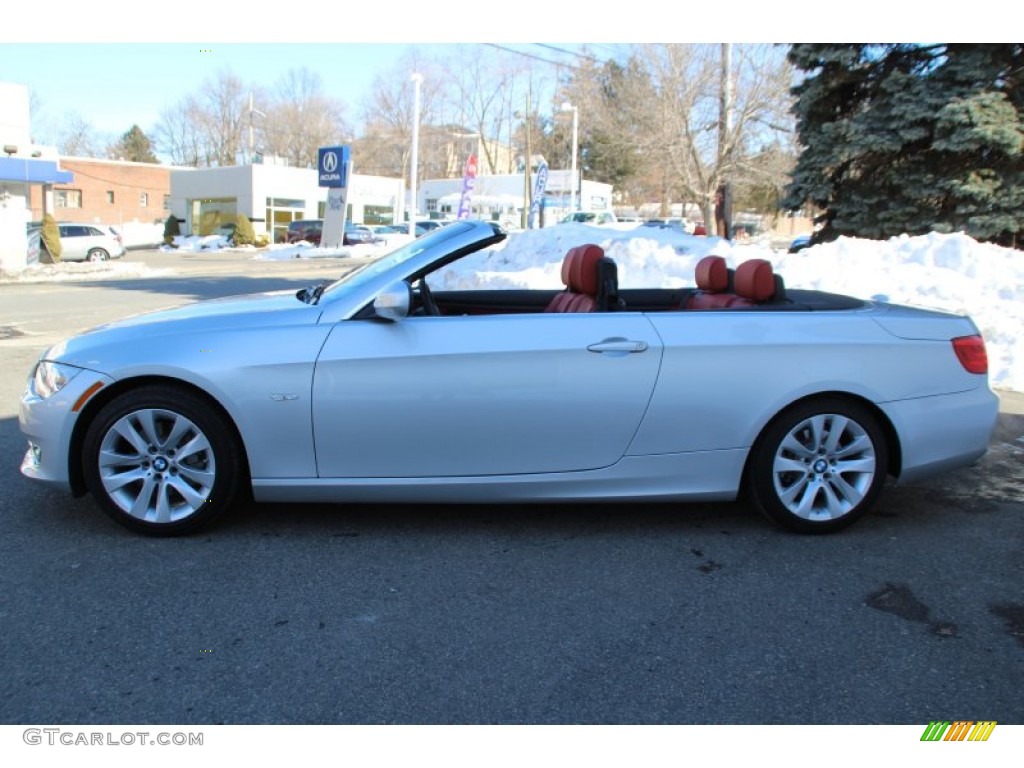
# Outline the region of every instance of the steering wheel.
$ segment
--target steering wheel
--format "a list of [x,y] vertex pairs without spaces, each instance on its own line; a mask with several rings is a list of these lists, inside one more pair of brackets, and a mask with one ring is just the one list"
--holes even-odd
[[421,277],[418,281],[418,288],[421,304],[426,315],[433,316],[440,316],[441,312],[432,294],[425,277]]

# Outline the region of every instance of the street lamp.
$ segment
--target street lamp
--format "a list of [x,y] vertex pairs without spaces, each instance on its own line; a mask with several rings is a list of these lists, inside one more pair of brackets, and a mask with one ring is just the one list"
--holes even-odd
[[567,101],[561,105],[561,112],[567,112],[571,111],[573,115],[571,169],[572,183],[570,203],[570,214],[575,212],[576,204],[577,168],[578,138],[578,108]]
[[409,235],[415,236],[417,200],[418,153],[420,110],[420,88],[423,78],[420,73],[414,73],[411,78],[414,86],[413,126],[412,135],[410,179],[411,209],[409,220]]

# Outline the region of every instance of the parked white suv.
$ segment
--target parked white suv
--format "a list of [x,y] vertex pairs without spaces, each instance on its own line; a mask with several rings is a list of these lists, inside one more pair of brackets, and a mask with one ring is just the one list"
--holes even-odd
[[114,227],[98,224],[60,223],[58,227],[62,248],[61,261],[102,261],[123,256],[125,252],[122,236]]

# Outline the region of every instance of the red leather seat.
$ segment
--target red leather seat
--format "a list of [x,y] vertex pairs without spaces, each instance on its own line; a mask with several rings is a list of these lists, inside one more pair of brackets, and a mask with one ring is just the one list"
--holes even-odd
[[776,279],[770,262],[763,259],[751,259],[739,265],[736,270],[735,277],[735,289],[737,297],[729,306],[733,308],[751,307],[771,301],[776,295],[776,290],[779,283]]
[[737,298],[735,294],[729,292],[729,272],[725,259],[720,256],[711,255],[705,257],[698,262],[695,272],[695,279],[698,290],[687,301],[686,309],[719,309],[729,307]]
[[611,261],[605,259],[603,249],[596,245],[588,244],[570,249],[562,263],[561,278],[566,287],[565,291],[556,295],[546,308],[545,312],[566,313],[591,312],[599,310],[599,293],[602,287],[602,262]]

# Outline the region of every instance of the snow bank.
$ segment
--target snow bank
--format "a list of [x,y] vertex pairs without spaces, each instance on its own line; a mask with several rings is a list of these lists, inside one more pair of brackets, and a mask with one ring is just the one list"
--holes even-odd
[[695,237],[675,230],[648,228],[616,229],[578,224],[568,224],[511,234],[505,242],[446,267],[438,273],[437,287],[442,290],[481,288],[561,288],[560,265],[567,250],[582,243],[598,243],[618,265],[620,287],[675,287],[693,285],[694,268],[701,257],[712,253],[724,256],[732,267],[751,258],[767,258],[789,287],[823,290],[970,315],[985,336],[989,357],[991,386],[1024,392],[1024,252],[977,242],[961,233],[895,237],[885,242],[846,238],[791,254],[771,250],[765,243],[736,244],[713,237]]
[[275,261],[296,259],[331,258],[359,258],[376,256],[392,250],[394,246],[389,247],[363,244],[333,248],[314,246],[304,240],[294,244],[284,245],[271,245],[254,256],[253,260]]
[[125,222],[115,227],[121,232],[124,248],[155,247],[163,243],[163,224],[149,224],[137,222]]
[[106,262],[64,262],[57,264],[38,264],[14,271],[0,271],[0,283],[74,282],[158,277],[173,274],[173,270],[152,268],[144,264],[132,262]]

